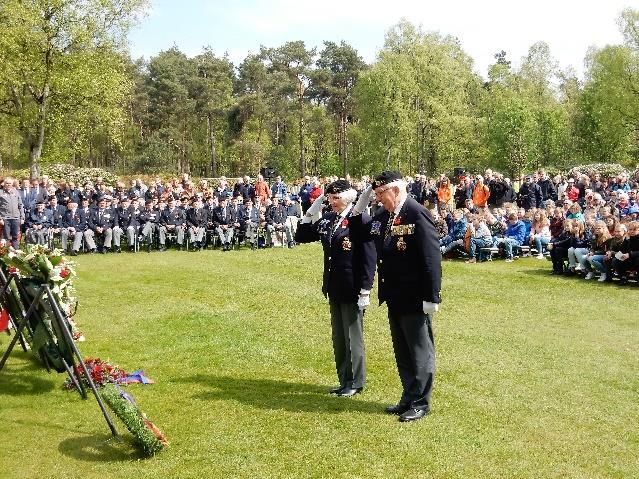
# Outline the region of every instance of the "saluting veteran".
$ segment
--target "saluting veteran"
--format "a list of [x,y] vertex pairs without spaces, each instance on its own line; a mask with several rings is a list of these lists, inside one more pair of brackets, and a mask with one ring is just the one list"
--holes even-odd
[[[432,325],[432,314],[437,311],[440,302],[441,274],[441,256],[436,228],[428,211],[407,194],[407,185],[399,172],[385,171],[378,176],[370,187],[363,192],[353,209],[350,222],[353,239],[358,243],[374,239],[377,250],[378,292],[380,303],[387,302],[390,328],[397,367],[403,390],[399,403],[385,409],[388,414],[398,414],[401,421],[411,421],[420,419],[430,412],[430,401],[435,369],[435,355]],[[367,207],[370,200],[371,190],[375,192],[375,199],[383,205],[383,209],[369,223],[362,213]]]
[[[319,218],[325,198],[323,195],[317,198],[300,221],[296,233],[295,238],[298,243],[305,243],[321,240],[324,253],[324,270],[322,291],[329,299],[331,319],[333,347],[339,386],[330,392],[343,397],[351,397],[361,392],[365,385],[366,378],[365,355],[363,335],[363,318],[365,309],[370,303],[370,292],[374,281],[376,252],[372,238],[356,243],[352,241],[349,228],[353,203],[356,198],[356,192],[347,180],[338,180],[327,186],[326,193],[332,210]],[[360,222],[368,223],[370,218],[365,214],[360,216]]]

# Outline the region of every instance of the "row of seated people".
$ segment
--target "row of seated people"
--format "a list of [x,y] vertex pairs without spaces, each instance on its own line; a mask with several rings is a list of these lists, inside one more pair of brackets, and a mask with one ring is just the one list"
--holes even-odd
[[552,274],[581,275],[586,279],[593,279],[598,273],[600,282],[611,282],[615,276],[624,284],[631,273],[639,271],[639,221],[628,215],[620,217],[605,207],[596,212],[589,212],[584,216],[577,206],[565,210],[559,207],[554,209],[552,217],[548,218],[545,210],[516,211],[512,210],[490,212],[486,210],[474,214],[457,209],[452,213],[449,226],[444,218],[436,217],[435,222],[440,232],[441,251],[444,255],[457,251],[468,257],[467,263],[474,263],[482,258],[482,251],[497,248],[506,256],[506,261],[513,261],[514,250],[527,246],[537,252],[537,258],[544,259],[544,251],[550,258],[553,265]]
[[558,275],[563,274],[569,276],[581,275],[587,280],[592,280],[598,273],[600,282],[612,282],[614,277],[618,277],[621,283],[627,282],[630,273],[637,273],[639,269],[639,221],[623,222],[617,222],[611,227],[609,223],[603,220],[598,220],[589,225],[580,219],[568,219],[564,222],[562,232],[551,240],[547,247],[550,251],[553,267],[552,274]]
[[43,201],[38,201],[35,210],[28,215],[25,222],[25,237],[28,244],[50,244],[58,237],[63,250],[67,250],[69,243],[72,243],[71,254],[76,256],[83,246],[91,253],[121,252],[121,240],[125,237],[130,251],[134,251],[138,240],[145,242],[147,251],[151,250],[157,238],[159,251],[165,251],[167,237],[174,237],[179,250],[184,248],[187,234],[193,250],[198,251],[210,245],[213,234],[218,238],[223,251],[229,251],[236,235],[248,243],[256,249],[261,235],[266,246],[273,246],[276,236],[281,235],[289,247],[294,247],[294,232],[302,211],[298,204],[287,198],[282,202],[276,197],[264,204],[255,204],[249,199],[242,203],[235,199],[211,197],[204,202],[201,197],[196,197],[178,202],[171,197],[166,203],[161,199],[140,200],[133,203],[127,196],[120,200],[107,197],[99,197],[93,206],[85,199],[79,205],[73,199],[66,205],[59,205],[57,197],[52,196],[46,205]]
[[537,257],[543,260],[544,246],[551,240],[550,223],[547,217],[546,211],[542,209],[526,210],[510,205],[504,208],[495,208],[492,212],[487,209],[473,212],[467,210],[457,209],[443,218],[435,213],[435,220],[440,236],[440,247],[442,255],[447,256],[458,254],[469,257],[468,262],[473,263],[479,259],[481,250],[487,248],[496,248],[500,249],[508,262],[513,261],[516,251],[523,246],[533,246],[538,253]]

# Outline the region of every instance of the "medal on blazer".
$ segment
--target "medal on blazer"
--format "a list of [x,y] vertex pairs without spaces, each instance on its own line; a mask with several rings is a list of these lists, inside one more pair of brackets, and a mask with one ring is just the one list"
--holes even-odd
[[397,241],[396,246],[398,251],[405,251],[407,247],[407,245],[403,237],[404,236],[400,236]]
[[381,226],[381,222],[379,221],[373,221],[371,224],[371,234],[374,235],[378,235],[380,234]]
[[352,248],[352,244],[349,238],[350,237],[345,237],[342,242],[342,247],[344,251],[350,251]]

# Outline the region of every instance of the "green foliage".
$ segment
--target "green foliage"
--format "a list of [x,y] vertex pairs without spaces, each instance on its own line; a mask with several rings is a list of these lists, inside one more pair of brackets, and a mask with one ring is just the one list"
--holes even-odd
[[[99,168],[80,168],[67,164],[52,164],[43,166],[41,171],[42,175],[46,175],[53,181],[57,183],[64,181],[67,182],[71,181],[78,185],[83,185],[90,181],[94,183],[97,178],[101,177],[104,184],[114,186],[118,180],[118,176],[106,170]],[[14,177],[20,179],[29,177],[29,170],[16,170],[11,173]]]
[[356,117],[360,120],[362,129],[366,132],[364,153],[372,169],[393,165],[407,171],[420,170],[433,174],[475,156],[477,140],[479,116],[470,96],[480,81],[472,71],[472,61],[462,50],[457,40],[432,33],[423,33],[407,22],[402,22],[389,32],[384,49],[380,53],[378,62],[362,75],[355,89]]

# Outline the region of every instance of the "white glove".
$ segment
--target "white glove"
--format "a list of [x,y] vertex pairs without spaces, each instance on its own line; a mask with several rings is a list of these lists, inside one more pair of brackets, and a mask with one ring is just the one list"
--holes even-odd
[[352,209],[352,215],[358,215],[366,210],[371,200],[371,194],[373,189],[371,185],[365,189],[361,194],[359,198],[356,203]]
[[312,204],[306,212],[307,216],[311,217],[318,213],[322,210],[323,204],[326,198],[324,195],[320,195]]
[[304,216],[300,221],[303,224],[309,223],[318,220],[321,215],[321,211],[323,207],[323,204],[326,198],[324,195],[320,195],[312,204],[306,212]]
[[431,314],[436,312],[440,309],[437,303],[433,303],[425,301],[423,301],[423,312],[426,314]]
[[367,306],[371,305],[370,304],[370,294],[361,294],[360,292],[357,303],[359,310],[365,310]]

